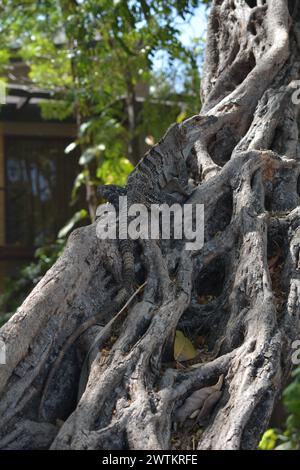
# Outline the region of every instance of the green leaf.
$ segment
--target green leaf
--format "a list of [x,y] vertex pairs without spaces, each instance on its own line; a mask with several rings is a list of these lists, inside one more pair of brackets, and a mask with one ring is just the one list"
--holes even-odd
[[177,116],[176,121],[178,123],[180,123],[186,119],[187,115],[188,114],[184,111],[182,112]]
[[268,429],[263,435],[259,444],[259,446],[258,446],[260,450],[270,450],[274,449],[277,441],[278,436],[275,429]]
[[59,231],[58,236],[59,239],[64,238],[69,234],[74,227],[79,221],[88,217],[88,213],[87,210],[83,209],[74,214],[71,219],[67,222],[63,228]]
[[76,148],[77,144],[76,142],[74,142],[70,143],[65,149],[64,151],[67,155],[68,154],[74,150]]

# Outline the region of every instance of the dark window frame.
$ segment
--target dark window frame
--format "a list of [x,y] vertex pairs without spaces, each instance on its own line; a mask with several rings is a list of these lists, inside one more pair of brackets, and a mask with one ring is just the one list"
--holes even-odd
[[[39,145],[46,145],[47,148],[51,148],[51,143],[59,142],[64,149],[73,139],[72,136],[56,136],[54,135],[40,136],[24,134],[19,134],[17,135],[3,135],[5,179],[5,222],[6,246],[13,257],[14,252],[22,258],[22,252],[26,253],[33,252],[36,247],[40,245],[40,243],[22,243],[20,239],[18,243],[11,243],[10,238],[8,218],[9,206],[10,203],[9,198],[10,185],[8,177],[9,143],[12,141],[19,141],[21,146],[23,141],[27,142],[34,141]],[[63,175],[59,175],[59,180],[60,182],[67,181],[69,186],[68,190],[63,183],[58,191],[65,196],[64,204],[69,206],[72,185],[73,185],[74,178],[79,170],[79,165],[74,162],[78,160],[77,155],[62,155],[67,161],[60,166],[62,167],[56,166],[56,171],[63,169]],[[58,229],[68,220],[68,216],[60,217],[55,230],[57,235]],[[70,163],[69,167],[74,166],[74,175],[68,176],[68,160]],[[57,208],[62,209],[61,201],[56,201]],[[73,206],[69,211],[69,216],[76,210]],[[56,238],[53,233],[52,240],[47,240],[50,242]],[[58,155],[56,155],[55,159],[59,159]],[[58,182],[56,187],[60,187]],[[22,158],[25,160],[26,156]],[[63,222],[60,220],[64,218]]]

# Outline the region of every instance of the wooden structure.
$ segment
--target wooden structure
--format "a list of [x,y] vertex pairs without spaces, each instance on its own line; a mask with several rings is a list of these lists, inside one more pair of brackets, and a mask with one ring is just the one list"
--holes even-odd
[[77,158],[64,154],[64,148],[76,137],[76,127],[74,122],[70,120],[64,122],[44,121],[41,117],[39,102],[45,99],[51,99],[51,93],[35,88],[30,85],[16,84],[15,82],[7,84],[5,100],[0,106],[0,292],[4,277],[13,275],[17,268],[22,264],[31,260],[37,246],[55,239],[58,231],[71,214],[73,209],[69,207],[70,193],[77,169]]

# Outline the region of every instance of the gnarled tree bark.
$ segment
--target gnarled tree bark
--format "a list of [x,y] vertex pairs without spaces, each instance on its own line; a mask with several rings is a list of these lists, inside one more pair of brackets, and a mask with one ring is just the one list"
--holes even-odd
[[[74,231],[63,255],[42,280],[7,324],[1,328],[0,339],[6,343],[7,365],[0,365],[0,448],[103,449],[170,449],[178,439],[182,448],[189,446],[192,439],[198,449],[255,449],[290,370],[292,343],[299,333],[300,239],[299,176],[300,172],[299,105],[293,97],[296,81],[300,76],[300,0],[215,0],[210,14],[204,76],[202,84],[203,113],[215,115],[219,120],[211,125],[211,130],[195,147],[197,189],[188,202],[205,204],[205,245],[197,252],[186,251],[181,241],[159,244],[150,240],[141,242],[136,252],[136,275],[140,282],[147,280],[145,290],[129,308],[122,324],[118,324],[109,340],[104,343],[92,365],[87,386],[78,403],[76,399],[79,372],[84,356],[100,327],[94,327],[82,336],[65,358],[45,402],[44,419],[38,419],[39,402],[49,370],[66,339],[83,320],[103,310],[103,324],[107,323],[105,308],[122,284],[120,259],[116,242],[97,239],[94,225]],[[174,426],[175,414],[187,398],[197,390],[215,384],[222,374],[223,378],[222,396],[200,424],[190,430]],[[206,361],[183,369],[166,362],[166,347],[177,328],[190,337],[204,336],[209,348]],[[206,298],[208,303],[198,302],[199,297]]]

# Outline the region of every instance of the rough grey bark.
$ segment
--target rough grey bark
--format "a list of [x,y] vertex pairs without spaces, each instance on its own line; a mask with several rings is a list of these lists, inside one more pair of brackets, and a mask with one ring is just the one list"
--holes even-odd
[[[144,292],[115,326],[100,348],[100,352],[92,364],[86,390],[76,404],[79,371],[85,353],[100,327],[87,332],[67,355],[45,402],[47,420],[38,422],[38,408],[47,374],[65,340],[84,319],[103,310],[103,323],[107,322],[105,308],[122,284],[120,260],[116,243],[96,239],[95,224],[74,232],[63,255],[34,290],[10,321],[1,329],[0,338],[6,342],[8,364],[0,368],[0,448],[103,449],[170,449],[179,440],[181,447],[194,445],[199,449],[255,449],[291,367],[291,344],[299,333],[299,261],[300,219],[299,194],[300,155],[299,132],[300,119],[299,108],[292,100],[295,82],[300,76],[300,0],[215,0],[210,14],[204,78],[202,84],[203,113],[214,115],[219,119],[195,148],[199,183],[189,202],[205,204],[205,245],[199,252],[184,251],[182,242],[157,244],[153,241],[144,241],[136,249],[136,272],[139,283],[148,280]],[[206,360],[183,369],[171,362],[167,353],[176,328],[191,338],[202,336],[208,345]],[[216,384],[223,375],[222,396],[203,406],[200,422],[192,418],[181,427],[175,424],[181,405],[197,390]],[[25,429],[28,436],[26,440],[19,429]],[[203,408],[210,411],[203,416]]]

